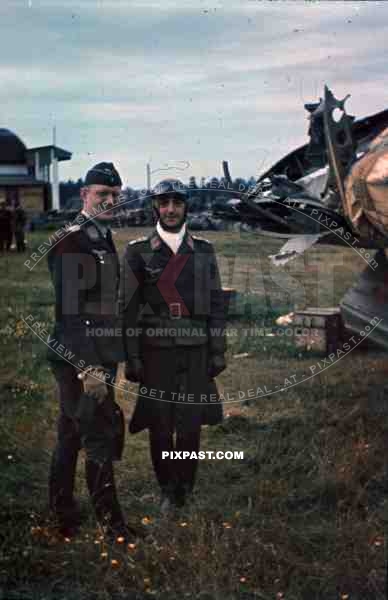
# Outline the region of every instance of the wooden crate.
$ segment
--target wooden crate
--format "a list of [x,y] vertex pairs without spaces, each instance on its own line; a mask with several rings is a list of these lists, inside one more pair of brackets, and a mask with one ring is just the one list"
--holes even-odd
[[295,346],[302,349],[320,352],[327,354],[334,352],[342,345],[344,333],[344,329],[339,307],[327,308],[313,308],[297,311],[289,315],[289,320],[287,327],[292,328],[294,334],[289,338],[294,340]]

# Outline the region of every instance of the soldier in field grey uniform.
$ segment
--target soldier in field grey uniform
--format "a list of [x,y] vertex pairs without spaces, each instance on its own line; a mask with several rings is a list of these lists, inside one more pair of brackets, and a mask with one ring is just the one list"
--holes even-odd
[[[118,315],[119,262],[111,231],[105,222],[112,217],[112,207],[118,200],[121,188],[121,178],[112,163],[100,163],[88,171],[81,193],[83,209],[68,232],[51,250],[48,259],[56,297],[54,339],[75,356],[69,361],[53,347],[49,354],[59,391],[60,408],[57,443],[53,453],[49,483],[50,507],[57,517],[62,532],[67,536],[75,533],[80,523],[80,514],[74,495],[74,483],[78,454],[81,447],[85,447],[86,459],[85,464],[87,485],[98,520],[111,539],[128,534],[116,493],[112,461],[120,459],[123,445],[124,428],[122,411],[114,400],[113,380],[118,362],[123,360],[123,340],[117,333],[119,324]],[[100,331],[97,337],[92,334],[96,330]]]
[[196,459],[174,460],[162,458],[162,451],[199,451],[201,424],[215,424],[222,420],[222,406],[218,401],[217,391],[214,379],[225,367],[224,307],[220,279],[213,247],[210,242],[191,235],[186,229],[187,193],[180,180],[169,179],[161,182],[154,191],[154,206],[159,218],[156,228],[150,236],[129,243],[124,256],[121,280],[121,293],[126,359],[126,378],[134,382],[140,382],[138,398],[129,431],[133,433],[149,428],[151,457],[157,479],[161,489],[161,508],[164,513],[173,505],[182,506],[194,486],[197,464]]

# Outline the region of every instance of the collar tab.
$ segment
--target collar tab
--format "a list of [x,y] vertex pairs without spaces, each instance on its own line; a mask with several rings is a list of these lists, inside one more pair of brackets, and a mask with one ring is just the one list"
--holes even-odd
[[153,250],[157,250],[161,247],[162,243],[161,239],[157,233],[155,232],[152,236],[150,240],[151,249]]

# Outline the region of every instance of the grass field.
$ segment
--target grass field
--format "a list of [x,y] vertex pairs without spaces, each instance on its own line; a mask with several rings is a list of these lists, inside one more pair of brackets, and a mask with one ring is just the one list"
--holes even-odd
[[[124,459],[116,465],[119,493],[129,522],[140,532],[135,544],[118,552],[100,539],[84,484],[82,457],[78,468],[77,491],[86,518],[80,536],[69,542],[60,539],[49,519],[47,507],[47,478],[51,449],[54,443],[57,411],[54,382],[45,359],[46,348],[21,320],[30,314],[50,330],[53,319],[53,294],[44,259],[31,272],[22,264],[29,256],[0,256],[2,290],[0,317],[0,407],[0,454],[2,462],[0,500],[0,600],[57,600],[174,598],[284,600],[376,600],[385,598],[385,534],[387,503],[386,463],[388,418],[369,399],[386,384],[386,354],[370,349],[353,351],[342,360],[308,381],[259,399],[224,405],[226,420],[215,428],[203,428],[202,449],[244,451],[244,460],[200,461],[196,498],[190,506],[170,520],[158,517],[158,496],[148,454],[147,434],[127,435]],[[219,390],[225,394],[260,387],[275,388],[309,370],[322,356],[297,351],[288,338],[243,335],[246,329],[271,325],[277,315],[302,306],[335,306],[364,264],[353,250],[322,246],[280,270],[271,269],[268,258],[281,244],[250,234],[212,232],[203,234],[215,243],[224,285],[238,289],[240,314],[229,326],[240,333],[229,337],[228,368],[219,378]],[[121,252],[126,242],[146,232],[136,228],[117,232],[117,244]],[[127,416],[131,414],[136,387],[132,385],[130,394],[119,393],[118,399]],[[28,255],[47,238],[47,232],[30,235]]]

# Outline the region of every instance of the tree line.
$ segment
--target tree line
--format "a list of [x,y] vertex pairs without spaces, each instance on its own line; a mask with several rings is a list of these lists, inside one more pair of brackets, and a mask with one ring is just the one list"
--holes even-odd
[[[187,184],[190,208],[194,212],[201,211],[219,205],[221,206],[225,204],[238,193],[245,192],[250,188],[254,187],[256,182],[255,178],[252,175],[249,179],[237,178],[229,182],[223,177],[220,178],[214,177],[206,179],[203,176],[198,183],[195,176],[191,176]],[[80,194],[80,190],[84,183],[81,178],[76,181],[70,180],[60,183],[60,205],[62,209],[75,209],[81,207]],[[128,186],[122,190],[129,206],[134,209],[139,208],[146,208],[150,201],[150,194],[143,190]]]

